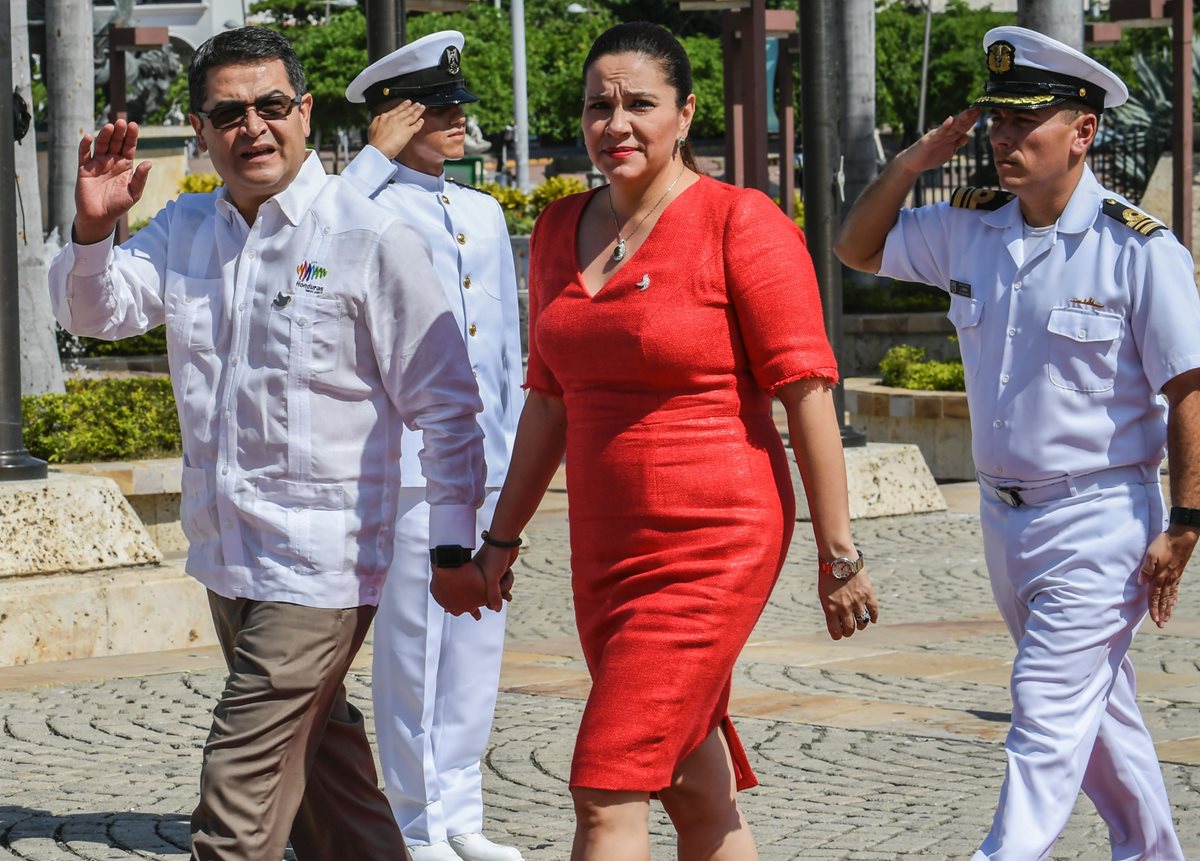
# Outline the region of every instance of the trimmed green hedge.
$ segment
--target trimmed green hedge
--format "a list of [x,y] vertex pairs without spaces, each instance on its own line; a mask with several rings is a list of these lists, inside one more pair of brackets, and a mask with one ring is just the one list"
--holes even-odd
[[51,463],[72,463],[177,456],[181,453],[180,427],[170,382],[166,377],[111,377],[96,379],[75,379],[66,381],[66,393],[24,396],[22,400],[24,442],[30,453]]
[[887,352],[879,364],[883,385],[920,391],[965,391],[964,369],[961,360],[939,361],[927,359],[924,348],[907,345],[898,345]]

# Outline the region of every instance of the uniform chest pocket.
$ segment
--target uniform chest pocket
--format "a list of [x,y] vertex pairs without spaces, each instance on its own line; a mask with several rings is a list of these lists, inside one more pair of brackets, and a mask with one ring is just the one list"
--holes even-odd
[[1106,392],[1113,388],[1117,367],[1118,354],[1124,327],[1124,320],[1120,315],[1078,311],[1068,308],[1055,308],[1050,311],[1047,327],[1049,334],[1048,376],[1054,385],[1070,391],[1091,393]]
[[973,379],[977,372],[982,348],[982,334],[980,324],[984,311],[984,303],[976,299],[952,294],[950,307],[947,316],[956,329],[964,368],[964,375],[968,380]]

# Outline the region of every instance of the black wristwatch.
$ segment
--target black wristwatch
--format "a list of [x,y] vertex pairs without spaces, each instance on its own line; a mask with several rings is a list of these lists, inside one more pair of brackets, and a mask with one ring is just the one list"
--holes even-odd
[[472,558],[474,550],[460,545],[439,545],[429,550],[432,565],[441,568],[456,568],[467,564]]
[[1200,526],[1200,509],[1180,507],[1181,506],[1175,506],[1170,509],[1169,523],[1174,524],[1188,526]]

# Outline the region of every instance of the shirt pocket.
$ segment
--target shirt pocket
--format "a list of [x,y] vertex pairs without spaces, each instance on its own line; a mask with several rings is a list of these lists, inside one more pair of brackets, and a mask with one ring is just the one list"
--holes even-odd
[[254,488],[254,528],[258,531],[262,555],[265,560],[301,573],[343,573],[350,567],[347,555],[347,506],[345,489],[339,484],[303,482],[259,477],[252,481]]
[[978,370],[982,347],[982,333],[980,325],[984,311],[984,303],[977,299],[951,294],[951,304],[947,316],[951,323],[955,326],[964,367],[964,375],[967,380],[973,379]]
[[284,322],[286,326],[285,336],[289,345],[290,361],[298,362],[314,376],[330,373],[337,368],[342,344],[342,330],[345,314],[342,302],[336,298],[318,298],[299,294],[284,307],[272,306],[272,313],[279,322]]
[[181,526],[190,543],[199,543],[215,537],[218,533],[212,510],[214,495],[209,478],[209,471],[202,468],[183,466],[181,478],[180,515]]
[[1050,336],[1049,340],[1048,373],[1050,381],[1057,387],[1076,392],[1095,393],[1110,391],[1113,387],[1116,374],[1118,354],[1124,327],[1124,318],[1113,314],[1079,311],[1068,308],[1055,308],[1050,311],[1047,327]]
[[214,297],[219,296],[223,288],[223,279],[202,279],[192,278],[168,271],[165,280],[167,337],[168,343],[177,349],[192,353],[212,352],[214,348],[216,323]]

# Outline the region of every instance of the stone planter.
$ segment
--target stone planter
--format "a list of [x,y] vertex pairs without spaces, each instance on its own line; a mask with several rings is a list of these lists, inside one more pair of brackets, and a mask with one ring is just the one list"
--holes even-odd
[[925,392],[881,386],[878,378],[852,378],[845,379],[845,407],[850,425],[864,432],[870,442],[910,443],[918,446],[934,477],[939,481],[974,480],[976,476],[971,450],[970,422],[966,394],[961,392]]

